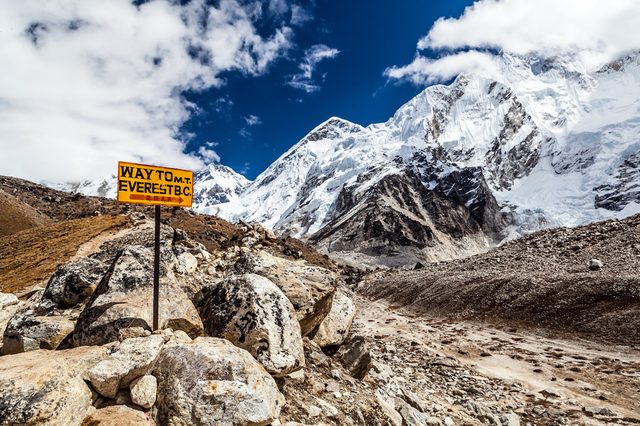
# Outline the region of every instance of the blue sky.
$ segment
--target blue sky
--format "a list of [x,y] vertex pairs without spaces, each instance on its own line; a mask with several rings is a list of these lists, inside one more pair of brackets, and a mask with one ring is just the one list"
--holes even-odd
[[[295,28],[294,46],[285,57],[274,61],[264,75],[252,77],[233,71],[223,74],[224,86],[186,95],[188,99],[198,105],[199,110],[182,128],[194,135],[187,149],[196,150],[200,145],[213,142],[221,162],[252,179],[314,127],[331,116],[338,116],[363,125],[386,120],[400,106],[420,91],[421,87],[408,83],[390,81],[382,74],[387,67],[411,62],[416,52],[416,41],[426,33],[438,17],[459,16],[470,2],[448,1],[405,0],[393,2],[383,0],[339,1],[318,0],[314,5],[302,4],[311,18],[300,27]],[[306,49],[318,43],[340,51],[334,58],[321,61],[316,66],[313,77],[319,88],[311,93],[287,85],[291,75],[298,73]],[[250,116],[258,117],[259,121],[250,125]]]

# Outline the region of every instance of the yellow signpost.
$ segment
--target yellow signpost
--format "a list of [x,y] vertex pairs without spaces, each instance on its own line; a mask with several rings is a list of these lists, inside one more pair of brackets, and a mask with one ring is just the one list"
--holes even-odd
[[117,201],[123,203],[150,205],[155,205],[155,242],[153,288],[153,330],[158,330],[159,290],[160,237],[160,205],[176,207],[191,207],[193,195],[193,171],[125,162],[118,162],[118,168]]
[[118,202],[149,205],[161,205],[187,207],[192,207],[193,187],[193,171],[125,162],[118,162],[118,174],[117,197]]

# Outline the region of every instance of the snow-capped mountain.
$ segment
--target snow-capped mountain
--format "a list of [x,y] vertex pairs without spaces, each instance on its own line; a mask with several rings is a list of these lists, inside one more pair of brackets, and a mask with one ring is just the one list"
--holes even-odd
[[[550,226],[571,226],[611,217],[622,217],[640,212],[640,55],[630,55],[596,70],[587,70],[571,58],[516,57],[505,53],[500,56],[500,76],[461,75],[449,85],[433,85],[399,108],[388,121],[363,127],[335,116],[320,124],[251,182],[222,165],[210,166],[196,176],[196,210],[233,220],[257,221],[285,235],[306,238],[331,254],[372,263],[402,264],[421,259],[446,259],[480,251],[508,237]],[[75,190],[96,195],[96,190],[109,195],[110,186],[102,182],[81,185]]]
[[638,54],[628,56],[594,71],[585,69],[570,58],[539,59],[502,55],[500,78],[461,74],[451,85],[432,85],[403,106],[386,122],[365,127],[334,117],[321,124],[277,160],[251,184],[237,201],[204,209],[232,220],[256,220],[287,235],[309,238],[329,252],[359,252],[365,255],[404,257],[403,246],[414,248],[418,257],[445,258],[478,250],[507,236],[551,226],[571,226],[613,216],[626,216],[640,211],[640,63]]
[[197,172],[194,176],[194,206],[198,209],[204,209],[210,206],[219,204],[232,202],[237,200],[239,196],[251,182],[242,175],[237,173],[230,168],[220,164],[209,164],[203,169]]

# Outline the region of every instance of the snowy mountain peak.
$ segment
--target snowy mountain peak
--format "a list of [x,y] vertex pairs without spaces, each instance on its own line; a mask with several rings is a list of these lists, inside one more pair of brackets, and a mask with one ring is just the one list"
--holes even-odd
[[309,142],[313,142],[325,139],[335,139],[350,134],[362,131],[364,128],[347,120],[337,117],[332,117],[317,126],[302,139],[300,143]]
[[227,203],[234,200],[250,185],[251,181],[236,172],[230,168],[224,165],[216,163],[212,163],[196,173],[194,177],[194,203],[199,209],[223,203]]

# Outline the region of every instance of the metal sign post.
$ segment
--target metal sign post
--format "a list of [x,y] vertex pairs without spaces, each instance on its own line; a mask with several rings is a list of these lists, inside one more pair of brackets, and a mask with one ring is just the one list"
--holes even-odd
[[154,265],[153,288],[153,331],[158,330],[159,300],[159,281],[160,247],[160,205],[155,205],[155,224]]
[[187,207],[191,207],[193,192],[193,171],[124,162],[118,162],[117,202],[122,203],[149,205],[154,205],[155,211],[154,246],[152,320],[152,327],[154,331],[159,329],[159,295],[160,243],[160,205]]

